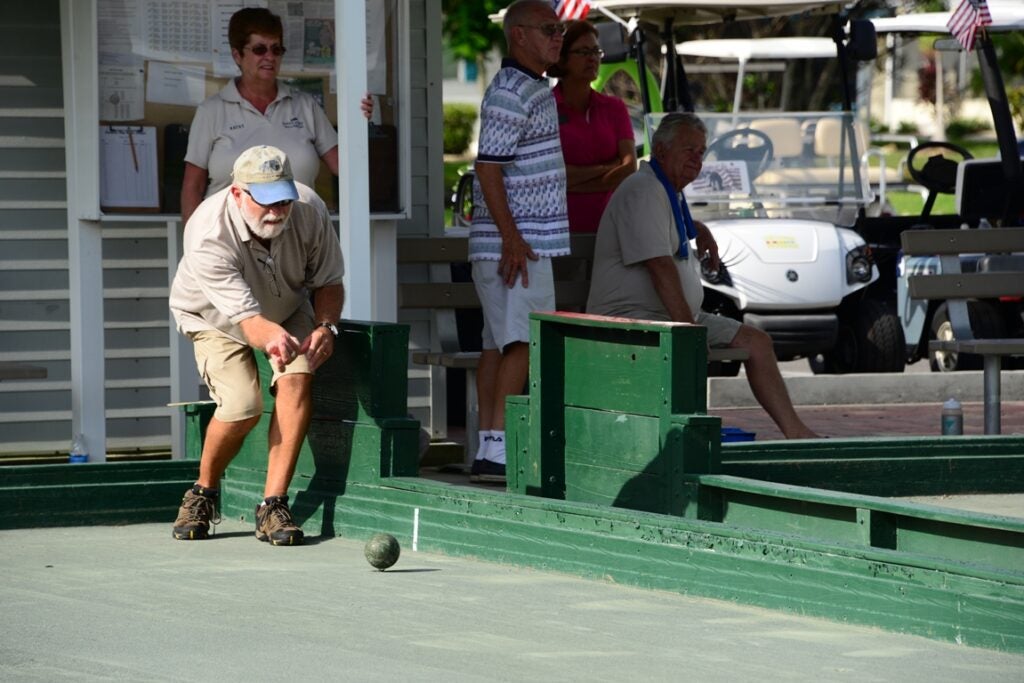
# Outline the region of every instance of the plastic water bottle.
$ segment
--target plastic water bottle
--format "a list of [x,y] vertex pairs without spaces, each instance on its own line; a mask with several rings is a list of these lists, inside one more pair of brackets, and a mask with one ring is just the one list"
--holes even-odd
[[941,431],[942,435],[963,435],[963,416],[962,407],[959,401],[955,398],[951,398],[944,402],[941,417]]
[[89,457],[84,435],[80,434],[75,434],[72,441],[69,456],[69,463],[84,463],[88,462]]

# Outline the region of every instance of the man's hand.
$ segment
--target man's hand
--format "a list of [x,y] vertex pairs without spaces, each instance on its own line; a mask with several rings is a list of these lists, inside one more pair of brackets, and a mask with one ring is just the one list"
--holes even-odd
[[305,351],[304,347],[308,346],[309,341],[301,343],[281,327],[280,332],[276,335],[264,346],[264,350],[268,355],[277,370],[281,372],[301,353]]
[[703,262],[707,258],[707,267],[712,271],[717,271],[720,267],[720,260],[717,243],[706,225],[699,221],[693,221],[697,232],[696,240],[697,254],[698,258]]
[[499,262],[498,271],[506,285],[510,288],[514,286],[517,278],[521,274],[523,288],[529,287],[527,260],[535,261],[539,258],[526,241],[525,241],[517,231],[515,234],[502,240],[502,255]]
[[335,338],[333,334],[326,327],[317,327],[311,333],[302,343],[302,350],[306,355],[311,370],[314,371],[330,358],[334,350]]

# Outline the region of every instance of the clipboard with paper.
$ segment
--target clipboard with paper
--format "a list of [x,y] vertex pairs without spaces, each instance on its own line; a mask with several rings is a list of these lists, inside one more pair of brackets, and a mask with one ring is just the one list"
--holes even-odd
[[151,212],[159,211],[160,204],[159,197],[158,156],[155,126],[100,125],[100,204],[102,209],[133,210]]

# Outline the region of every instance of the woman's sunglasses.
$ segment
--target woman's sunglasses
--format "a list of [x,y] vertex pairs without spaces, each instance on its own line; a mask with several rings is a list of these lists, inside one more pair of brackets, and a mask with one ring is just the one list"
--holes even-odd
[[260,44],[253,46],[246,46],[242,49],[249,49],[254,55],[263,56],[269,51],[271,52],[273,56],[278,57],[283,56],[286,52],[286,47],[276,44],[268,47],[267,45]]

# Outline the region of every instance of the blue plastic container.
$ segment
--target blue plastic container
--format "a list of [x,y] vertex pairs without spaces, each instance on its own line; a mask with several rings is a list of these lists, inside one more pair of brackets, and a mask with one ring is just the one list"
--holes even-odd
[[722,443],[737,442],[746,442],[755,440],[756,433],[746,431],[740,428],[734,427],[723,427],[721,431],[721,439]]

